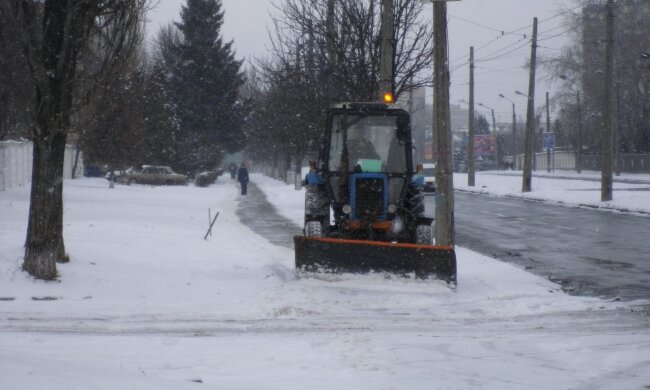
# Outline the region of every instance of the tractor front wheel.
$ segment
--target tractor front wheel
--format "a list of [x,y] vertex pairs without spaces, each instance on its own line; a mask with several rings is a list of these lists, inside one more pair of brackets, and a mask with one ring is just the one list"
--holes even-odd
[[322,237],[322,225],[320,221],[308,221],[305,225],[305,236],[310,237]]
[[433,245],[432,231],[431,226],[425,225],[418,225],[416,228],[416,244],[423,245]]

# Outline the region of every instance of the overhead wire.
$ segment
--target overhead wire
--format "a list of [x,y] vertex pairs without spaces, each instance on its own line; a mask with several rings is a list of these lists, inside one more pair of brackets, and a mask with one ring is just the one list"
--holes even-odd
[[[501,33],[500,35],[482,45],[474,50],[477,52],[504,37],[512,35],[519,35],[518,32],[532,28],[532,24],[513,30],[508,31],[492,27],[463,18],[454,15],[450,15],[451,17],[489,30]],[[528,37],[525,33],[523,38],[489,54],[480,59],[482,61],[490,61],[502,58],[524,47],[525,46],[520,46],[499,56],[495,55],[501,52],[517,45],[523,40],[528,39]],[[576,6],[560,12],[538,22],[538,24],[544,23],[564,15],[577,9],[582,7],[582,4]],[[548,37],[544,37],[539,41],[555,38],[565,34],[578,28],[581,23],[561,33]],[[542,32],[540,35],[547,34],[552,31],[553,31],[566,26],[560,25]],[[469,57],[467,54],[451,60],[451,64]],[[467,61],[456,67],[456,70],[468,63]]]

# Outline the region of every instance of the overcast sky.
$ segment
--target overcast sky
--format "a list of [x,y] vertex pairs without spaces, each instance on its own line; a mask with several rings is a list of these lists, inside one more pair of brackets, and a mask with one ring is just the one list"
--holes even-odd
[[[525,118],[525,98],[514,94],[515,89],[527,93],[528,83],[528,69],[522,69],[530,55],[530,44],[526,43],[532,33],[532,17],[538,17],[540,38],[538,56],[551,56],[559,53],[559,49],[567,42],[565,29],[560,27],[562,16],[555,17],[563,8],[574,4],[569,0],[463,0],[448,3],[450,51],[450,66],[452,73],[451,103],[457,104],[459,99],[468,100],[469,69],[467,65],[469,47],[474,45],[476,61],[475,78],[476,85],[475,89],[476,101],[495,109],[498,118],[507,121],[511,114],[511,103],[498,97],[499,92],[515,101],[518,114]],[[222,0],[225,16],[223,34],[226,40],[233,39],[239,59],[267,56],[269,41],[267,30],[271,23],[270,13],[273,9],[270,0]],[[149,37],[153,36],[161,24],[179,20],[179,12],[184,0],[160,0],[157,7],[149,14]],[[544,76],[542,69],[538,68],[538,83],[536,91],[536,106],[543,106],[546,92],[551,87],[541,80]],[[432,5],[426,5],[423,16],[427,21],[432,19]],[[485,111],[480,107],[476,107],[479,112]],[[483,61],[495,57],[500,59]]]

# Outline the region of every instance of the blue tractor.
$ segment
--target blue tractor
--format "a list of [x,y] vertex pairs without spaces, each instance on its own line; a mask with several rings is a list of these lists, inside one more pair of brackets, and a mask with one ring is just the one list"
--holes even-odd
[[410,117],[406,111],[381,103],[345,103],[329,109],[319,159],[318,180],[311,180],[306,189],[304,236],[294,236],[296,268],[310,272],[387,272],[399,274],[413,274],[419,277],[441,279],[452,285],[456,285],[456,260],[454,247],[433,245],[432,224],[434,219],[424,216],[424,196],[422,186],[414,179]]

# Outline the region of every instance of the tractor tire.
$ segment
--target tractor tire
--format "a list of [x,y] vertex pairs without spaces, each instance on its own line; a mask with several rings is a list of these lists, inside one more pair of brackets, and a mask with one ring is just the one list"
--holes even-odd
[[405,202],[405,206],[409,212],[412,217],[417,217],[421,215],[425,212],[425,202],[423,189],[417,186],[411,185],[407,191]]
[[432,230],[431,226],[425,225],[418,225],[416,228],[416,244],[423,245],[432,245],[433,243]]
[[320,221],[308,221],[305,226],[305,236],[310,237],[322,237],[322,225]]

